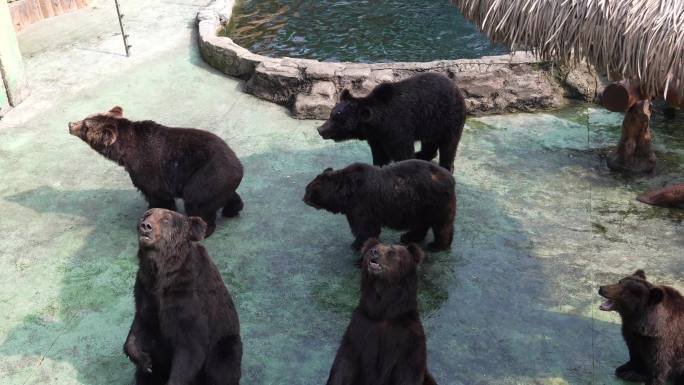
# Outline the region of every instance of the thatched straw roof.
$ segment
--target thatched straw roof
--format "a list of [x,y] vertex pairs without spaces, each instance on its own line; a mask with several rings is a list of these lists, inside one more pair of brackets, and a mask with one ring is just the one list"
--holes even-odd
[[466,18],[473,22],[494,41],[504,43],[512,49],[529,49],[541,59],[565,62],[584,59],[609,74],[641,82],[642,92],[649,96],[663,95],[668,91],[676,91],[680,97],[684,96],[684,0],[452,0]]

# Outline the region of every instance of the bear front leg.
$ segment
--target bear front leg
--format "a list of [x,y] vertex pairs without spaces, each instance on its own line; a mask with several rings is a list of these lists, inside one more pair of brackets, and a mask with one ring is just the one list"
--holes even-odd
[[615,370],[615,374],[617,377],[626,381],[635,382],[645,382],[647,378],[645,372],[632,363],[632,361],[628,361],[628,362],[620,366]]
[[382,142],[368,140],[368,143],[371,149],[372,156],[373,160],[373,165],[378,166],[383,166],[389,164],[390,160],[388,156],[381,143]]
[[145,198],[148,203],[148,209],[157,208],[167,209],[173,211],[177,211],[176,203],[174,199],[170,199],[160,198],[152,195],[144,194]]
[[144,329],[140,317],[136,315],[134,319],[124,345],[124,352],[133,363],[144,373],[153,373],[152,360],[147,352],[153,350],[152,343],[152,338]]
[[414,159],[414,145],[412,140],[407,141],[409,142],[403,143],[393,143],[387,146],[389,151],[388,150],[388,154],[391,160],[397,162],[410,159]]
[[355,356],[352,350],[348,335],[346,333],[341,345],[337,353],[327,381],[327,385],[353,385],[360,382],[358,378],[360,373],[359,364],[359,358]]
[[369,218],[366,218],[362,215],[348,214],[347,219],[353,235],[355,236],[355,240],[352,244],[352,248],[359,251],[367,239],[379,237],[381,230],[381,226]]

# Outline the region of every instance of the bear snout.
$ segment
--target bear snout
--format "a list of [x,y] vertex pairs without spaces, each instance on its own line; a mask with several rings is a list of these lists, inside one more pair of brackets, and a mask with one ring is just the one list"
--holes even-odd
[[374,248],[370,250],[370,261],[373,263],[378,263],[379,259],[380,259],[380,255],[376,248]]
[[317,128],[317,130],[320,136],[324,139],[329,139],[331,136],[332,132],[332,124],[328,121],[324,123],[324,124]]
[[141,235],[146,235],[144,236],[150,235],[153,229],[152,226],[149,222],[145,220],[146,221],[142,221],[139,226],[139,231]]

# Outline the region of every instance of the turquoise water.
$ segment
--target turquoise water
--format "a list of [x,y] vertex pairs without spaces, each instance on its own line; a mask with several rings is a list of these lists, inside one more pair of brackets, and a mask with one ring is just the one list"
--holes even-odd
[[231,21],[224,33],[234,39],[236,43],[256,53],[271,56],[284,56],[332,61],[377,62],[406,61],[427,61],[443,59],[472,58],[505,53],[505,49],[499,46],[492,47],[486,37],[478,32],[473,25],[466,21],[449,1],[405,0],[376,1],[370,0],[340,1],[321,0],[317,1],[287,0],[279,1],[265,0],[241,0],[236,3]]

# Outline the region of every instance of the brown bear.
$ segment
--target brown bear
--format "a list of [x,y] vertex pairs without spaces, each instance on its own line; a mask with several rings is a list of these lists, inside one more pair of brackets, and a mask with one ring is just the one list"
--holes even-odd
[[428,372],[426,362],[426,341],[417,306],[417,265],[423,260],[423,254],[420,248],[414,244],[406,246],[381,244],[377,239],[372,238],[365,243],[362,250],[363,257],[362,266],[361,297],[345,333],[331,369],[327,385],[432,385],[436,383]]
[[662,285],[655,285],[647,281],[644,270],[637,270],[633,275],[625,277],[615,284],[600,287],[599,294],[606,299],[599,308],[604,311],[616,311],[622,319],[622,334],[629,351],[629,361],[616,369],[616,376],[627,381],[642,382],[651,385],[664,385],[669,378],[673,379],[675,384],[684,384],[684,298],[675,288]]
[[69,133],[82,139],[100,154],[124,167],[128,172],[135,187],[141,191],[151,208],[164,208],[176,211],[175,198],[183,198],[187,215],[200,217],[208,224],[206,237],[211,235],[215,229],[216,211],[223,207],[222,214],[227,217],[237,216],[244,204],[236,191],[243,176],[243,167],[236,155],[220,137],[206,131],[183,128],[170,128],[151,121],[130,121],[122,116],[122,107],[114,107],[108,112],[91,115],[83,120],[69,123]]
[[[370,147],[374,165],[382,166],[392,161],[398,161],[415,158],[432,161],[439,149],[439,164],[452,173],[457,149],[462,133],[466,116],[465,99],[453,81],[442,75],[434,73],[425,73],[394,83],[383,83],[374,88],[367,97],[353,97],[348,89],[340,94],[340,101],[332,110],[329,118],[318,130],[320,137],[340,141],[354,139],[366,140]],[[421,142],[421,150],[414,154],[414,144],[417,140]]]
[[356,238],[352,246],[358,250],[367,239],[379,236],[383,226],[399,230],[410,230],[401,236],[401,243],[419,242],[424,239],[429,229],[433,229],[434,241],[427,246],[432,250],[442,250],[450,247],[453,239],[453,226],[456,210],[455,182],[453,176],[446,170],[428,161],[414,159],[398,162],[382,168],[361,163],[355,163],[341,170],[334,171],[329,167],[315,178],[306,188],[304,202],[312,207],[346,215],[352,233]]
[[238,316],[232,299],[217,268],[203,246],[199,242],[204,238],[206,223],[199,217],[188,217],[173,211],[162,209],[151,209],[144,214],[138,223],[139,245],[138,257],[139,265],[134,288],[135,306],[135,316],[124,346],[124,352],[136,366],[136,385],[188,384],[205,385],[236,385],[240,382],[242,349]]

